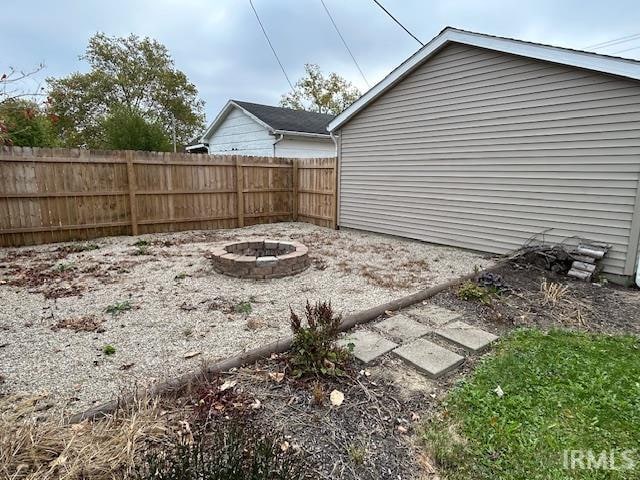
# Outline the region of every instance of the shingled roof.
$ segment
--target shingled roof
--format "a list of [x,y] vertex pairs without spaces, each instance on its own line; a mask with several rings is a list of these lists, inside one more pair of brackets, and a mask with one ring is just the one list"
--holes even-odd
[[231,101],[249,112],[274,130],[328,135],[327,128],[328,123],[335,117],[333,115],[273,106],[259,104],[235,100]]

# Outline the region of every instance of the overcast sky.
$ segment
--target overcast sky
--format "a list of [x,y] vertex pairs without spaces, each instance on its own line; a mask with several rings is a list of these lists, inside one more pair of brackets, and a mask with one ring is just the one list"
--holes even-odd
[[[75,71],[86,71],[87,66],[77,58],[83,52],[89,37],[97,31],[120,36],[132,33],[155,38],[167,46],[177,65],[198,88],[201,97],[206,103],[207,121],[211,120],[229,98],[276,105],[288,86],[264,38],[247,0],[113,0],[109,1],[69,0],[44,1],[21,0],[3,2],[0,18],[0,73],[9,66],[26,70],[42,61],[47,66],[40,80],[47,76],[63,76]],[[425,43],[447,25],[485,33],[575,48],[580,48],[640,32],[640,4],[636,1],[537,0],[533,1],[457,0],[380,0],[409,29]],[[294,82],[302,73],[304,63],[318,63],[324,71],[335,71],[365,91],[366,86],[332,26],[319,0],[253,0],[255,5],[290,78]],[[370,0],[324,0],[372,86],[417,49],[419,45]],[[618,55],[640,59],[640,38],[597,51],[611,54],[630,49]]]

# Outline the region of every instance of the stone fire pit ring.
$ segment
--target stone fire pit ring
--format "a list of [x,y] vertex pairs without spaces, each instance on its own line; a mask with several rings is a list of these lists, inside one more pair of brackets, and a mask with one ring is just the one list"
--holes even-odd
[[266,279],[279,278],[300,273],[309,267],[310,263],[307,247],[301,243],[293,241],[279,241],[266,239],[229,243],[214,250],[211,255],[214,270],[223,274],[239,278]]

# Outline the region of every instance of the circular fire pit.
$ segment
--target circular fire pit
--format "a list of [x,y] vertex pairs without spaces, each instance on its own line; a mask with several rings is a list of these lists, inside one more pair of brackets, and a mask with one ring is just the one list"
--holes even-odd
[[269,240],[252,241],[229,243],[213,251],[211,256],[214,269],[220,273],[239,278],[265,279],[278,278],[296,274],[305,270],[309,265],[308,248],[299,242],[291,242]]

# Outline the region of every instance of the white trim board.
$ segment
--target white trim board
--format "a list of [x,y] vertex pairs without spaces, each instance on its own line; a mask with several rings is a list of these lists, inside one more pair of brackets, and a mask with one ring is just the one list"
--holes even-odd
[[505,38],[460,30],[448,26],[441,33],[410,57],[328,124],[327,131],[332,132],[340,127],[362,109],[402,79],[412,71],[444,47],[450,43],[458,43],[502,52],[601,72],[633,79],[640,80],[640,61],[609,56]]

